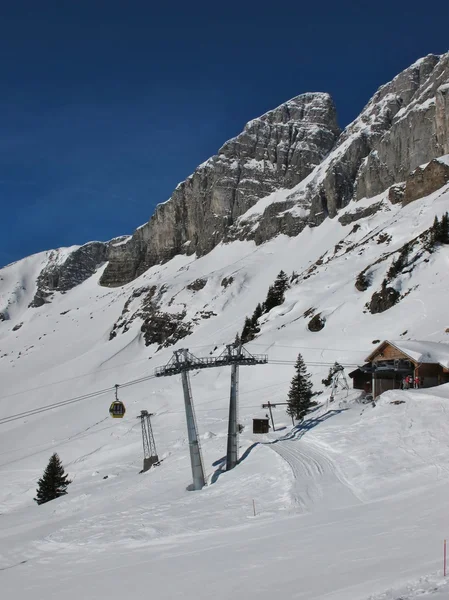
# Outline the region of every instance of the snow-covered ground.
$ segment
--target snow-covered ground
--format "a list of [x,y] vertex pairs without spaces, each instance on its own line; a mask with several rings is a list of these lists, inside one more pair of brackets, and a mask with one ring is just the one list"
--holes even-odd
[[[436,600],[447,594],[442,572],[443,539],[449,534],[448,512],[449,484],[449,385],[437,389],[385,393],[375,407],[359,403],[353,391],[328,404],[326,392],[317,398],[322,402],[303,426],[293,428],[282,407],[273,410],[278,431],[260,437],[251,433],[252,418],[264,416],[263,402],[284,402],[298,351],[304,355],[317,390],[324,390],[321,380],[336,359],[350,368],[362,362],[375,346],[375,339],[447,341],[448,246],[417,259],[412,273],[405,271],[391,283],[405,297],[385,313],[371,315],[365,305],[379,288],[395,255],[378,261],[427,229],[449,206],[449,193],[443,190],[403,208],[389,204],[383,196],[348,206],[346,212],[383,200],[383,208],[372,216],[345,227],[330,219],[294,238],[279,237],[257,248],[251,241],[221,245],[202,258],[180,256],[152,268],[131,284],[113,290],[98,286],[100,272],[65,294],[56,293],[50,304],[30,310],[37,275],[49,258],[45,252],[0,270],[0,309],[10,318],[0,323],[0,581],[3,599],[42,598],[90,599],[155,598],[271,598],[276,594],[294,598],[398,600],[429,594]],[[156,367],[168,363],[174,348],[187,347],[198,356],[217,355],[234,337],[281,269],[299,274],[284,303],[262,318],[261,335],[247,347],[253,353],[269,353],[269,365],[241,368],[239,422],[246,426],[240,439],[241,462],[232,472],[224,472],[230,369],[214,369],[192,373],[191,382],[208,483],[201,492],[188,492],[191,475],[180,378],[153,378],[119,390],[128,412],[122,421],[109,418],[111,391],[27,417],[19,413],[151,375]],[[202,310],[216,314],[197,323],[192,334],[166,350],[144,345],[139,319],[110,341],[108,336],[132,291],[145,285],[166,286],[160,309],[193,318]],[[59,454],[72,480],[67,496],[38,507],[33,501],[37,481],[54,451]],[[141,475],[142,457],[139,415],[143,408],[155,413],[152,422],[161,465]],[[354,280],[370,264],[371,286],[366,292],[355,291]],[[306,327],[311,314],[320,312],[327,320],[323,330],[314,334]],[[208,280],[199,292],[186,287],[200,277]],[[138,308],[139,297],[130,304],[130,313]],[[1,419],[18,414],[17,419],[1,423]],[[226,288],[223,277],[234,279]]]

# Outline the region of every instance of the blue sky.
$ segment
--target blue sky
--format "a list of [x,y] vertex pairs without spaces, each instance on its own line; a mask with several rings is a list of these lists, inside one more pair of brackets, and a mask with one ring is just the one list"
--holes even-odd
[[423,2],[394,3],[383,0],[371,3],[349,1],[293,2],[171,2],[156,3],[147,0],[16,0],[0,4],[0,266],[40,250],[110,238],[131,232],[150,217],[156,204],[166,200],[177,185],[248,121],[296,95],[308,91],[328,91],[335,97],[341,127],[355,118],[376,88],[423,55],[448,51],[449,1],[434,0],[428,8]]

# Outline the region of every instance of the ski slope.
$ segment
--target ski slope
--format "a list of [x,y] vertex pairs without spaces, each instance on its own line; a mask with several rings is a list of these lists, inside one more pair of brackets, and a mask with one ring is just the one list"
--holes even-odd
[[[444,189],[403,208],[389,204],[384,196],[349,205],[344,211],[382,201],[382,208],[373,215],[357,221],[359,229],[328,219],[319,227],[305,230],[295,238],[280,236],[259,247],[248,241],[219,246],[202,258],[179,256],[165,264],[152,267],[137,280],[115,290],[98,286],[101,271],[65,294],[56,293],[50,303],[34,309],[27,308],[36,290],[36,277],[49,258],[45,252],[0,270],[0,311],[8,310],[8,320],[0,322],[0,416],[15,418],[0,424],[0,580],[2,599],[47,598],[87,599],[158,598],[271,598],[278,593],[292,598],[361,600],[410,598],[427,593],[437,600],[446,593],[442,572],[442,543],[447,534],[447,499],[449,495],[449,387],[384,394],[376,407],[360,404],[353,392],[329,403],[321,380],[336,359],[351,370],[371,352],[375,339],[447,341],[448,247],[440,247],[394,281],[404,299],[384,313],[372,315],[365,308],[374,290],[378,290],[395,254],[378,261],[427,229],[449,206],[449,193]],[[287,292],[285,302],[262,318],[260,335],[247,348],[254,353],[269,353],[268,365],[241,368],[239,422],[245,427],[240,439],[241,463],[231,472],[224,471],[229,393],[229,369],[213,369],[192,373],[191,382],[208,484],[201,492],[188,492],[191,474],[180,378],[150,378],[156,367],[166,364],[176,348],[187,347],[198,356],[217,355],[231,342],[281,269],[299,276]],[[126,331],[109,340],[111,330],[133,292],[146,285],[165,286],[160,309],[193,318],[204,310],[215,314],[197,321],[191,335],[168,348],[145,345],[137,318]],[[321,403],[302,427],[293,428],[281,406],[274,411],[277,431],[261,437],[251,433],[252,418],[266,415],[261,403],[285,400],[298,351],[306,358]],[[39,507],[33,501],[37,481],[56,450],[72,480],[67,496]],[[140,424],[137,418],[143,408],[154,413],[153,428],[161,466],[143,474]],[[147,378],[118,391],[128,410],[122,421],[108,417],[113,385]],[[356,275],[372,264],[372,285],[365,293],[354,290]],[[307,329],[309,308],[326,316],[325,329],[314,334]],[[20,413],[98,391],[96,395],[29,416]],[[204,288],[196,292],[187,287],[198,278],[207,278]],[[135,297],[128,311],[138,310],[140,299]],[[233,284],[223,287],[223,277],[233,277]]]
[[[217,481],[198,494],[169,488],[163,476],[168,464],[141,476],[136,486],[136,474],[123,470],[116,478],[86,489],[75,482],[67,497],[10,517],[1,529],[2,557],[2,586],[7,598],[46,597],[89,598],[144,598],[150,591],[160,599],[181,597],[224,598],[229,596],[269,598],[280,591],[291,598],[405,598],[438,589],[444,597],[446,583],[441,576],[442,535],[447,521],[447,496],[449,492],[449,449],[446,416],[449,386],[443,386],[438,397],[420,392],[388,392],[376,407],[341,400],[330,416],[324,406],[320,418],[311,417],[303,428],[268,434],[246,457],[235,471],[221,474]],[[442,426],[431,432],[427,427],[429,422],[440,422]],[[385,457],[395,457],[396,463],[385,469]],[[87,506],[87,492],[100,504]],[[251,499],[255,498],[256,516],[252,514]],[[134,493],[127,495],[124,489],[132,484]],[[405,400],[403,405],[390,404],[394,400]],[[340,438],[340,444],[327,445]]]

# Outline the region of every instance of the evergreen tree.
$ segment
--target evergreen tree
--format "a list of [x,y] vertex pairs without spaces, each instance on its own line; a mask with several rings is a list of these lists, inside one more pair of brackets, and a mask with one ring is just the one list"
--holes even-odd
[[433,224],[430,229],[430,247],[433,248],[435,244],[436,243],[440,241],[441,233],[441,225],[437,216],[435,215],[434,221]]
[[289,285],[288,276],[282,269],[278,275],[274,283],[274,288],[278,296],[279,304],[283,303],[285,299],[284,295]]
[[253,316],[252,314],[251,322],[254,328],[255,327],[258,325],[258,319],[262,316],[263,312],[262,305],[259,303],[254,311]]
[[285,292],[289,286],[288,277],[285,272],[281,270],[278,275],[273,285],[269,287],[266,299],[263,306],[263,311],[266,313],[276,306],[283,304],[285,297]]
[[447,211],[442,217],[440,225],[440,242],[444,244],[448,244],[449,242],[449,216]]
[[72,482],[68,479],[68,475],[64,474],[64,468],[57,453],[54,453],[51,457],[42,477],[38,482],[38,487],[35,500],[39,505],[47,502],[64,495],[67,494],[66,488]]
[[251,331],[252,327],[251,320],[248,316],[247,318],[246,316],[244,326],[242,330],[241,336],[241,340],[242,344],[244,344],[250,341]]
[[263,311],[264,313],[268,313],[271,309],[277,306],[276,295],[273,286],[269,286],[266,298],[263,304]]
[[287,414],[288,414],[298,420],[303,420],[311,406],[312,388],[312,384],[310,380],[310,375],[307,371],[304,361],[301,354],[298,354],[297,360],[295,366],[295,374],[291,382],[288,394],[288,399]]

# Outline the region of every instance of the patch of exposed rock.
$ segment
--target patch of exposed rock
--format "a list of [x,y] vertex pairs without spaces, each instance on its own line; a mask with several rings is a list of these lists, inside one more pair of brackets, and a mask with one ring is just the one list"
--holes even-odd
[[402,205],[404,206],[418,199],[428,195],[439,189],[449,182],[449,165],[437,160],[432,160],[423,168],[419,167],[409,175],[405,183],[405,189],[402,201]]
[[339,134],[334,103],[328,94],[318,93],[299,96],[247,124],[241,134],[224,144],[216,155],[197,168],[193,174],[178,186],[168,202],[158,205],[153,216],[148,223],[137,229],[131,239],[124,244],[111,248],[109,263],[101,279],[102,285],[117,286],[130,281],[158,262],[168,260],[178,253],[203,255],[211,250],[226,237],[226,233],[236,220],[260,199],[281,188],[291,188],[304,179],[323,159],[333,147]]
[[373,196],[385,190],[393,184],[404,180],[406,175],[419,165],[447,152],[449,113],[449,85],[445,84],[449,79],[449,53],[440,57],[430,55],[418,61],[378,90],[357,119],[344,130],[330,154],[303,183],[299,184],[283,202],[273,203],[266,207],[255,223],[242,223],[246,230],[243,234],[260,243],[279,233],[296,236],[305,226],[317,226],[327,217],[333,217],[353,199]]
[[[386,133],[375,142],[372,150],[361,168],[357,178],[356,198],[368,197],[376,195],[395,183],[405,180],[408,174],[422,164],[449,152],[449,53],[440,57],[430,55],[418,61],[399,75],[389,85],[392,93],[401,106],[401,110],[396,112]],[[376,102],[378,92],[372,99]]]
[[234,282],[234,278],[231,276],[227,277],[224,277],[221,282],[221,286],[225,288],[225,289]]
[[320,315],[322,314],[317,314],[309,321],[308,325],[308,329],[312,332],[317,332],[321,331],[324,327],[326,322],[325,318]]
[[167,347],[176,343],[176,342],[192,333],[192,323],[183,321],[186,315],[185,311],[178,313],[170,313],[158,311],[146,318],[141,328],[146,345],[157,344],[161,347]]
[[370,278],[363,272],[361,272],[357,277],[355,282],[355,286],[358,291],[363,292],[367,290],[370,286],[371,285]]
[[54,291],[65,292],[82,283],[94,274],[102,264],[104,264],[108,259],[109,248],[116,243],[120,243],[120,237],[107,243],[99,242],[91,242],[84,245],[67,254],[62,250],[52,251],[49,255],[47,264],[40,273],[37,279],[37,289],[33,300],[30,304],[30,307],[38,307],[50,301]]
[[369,309],[372,314],[375,314],[384,312],[396,304],[400,300],[400,295],[398,291],[392,287],[382,286],[380,291],[374,293],[369,304]]
[[214,311],[206,310],[199,310],[191,320],[186,319],[187,313],[185,308],[177,313],[164,311],[161,307],[163,298],[167,289],[163,286],[159,289],[155,286],[145,286],[134,290],[125,303],[121,314],[110,331],[109,340],[113,340],[120,333],[126,333],[136,320],[141,321],[140,329],[146,345],[158,344],[158,349],[172,345],[181,339],[191,334],[194,326],[204,319],[209,319],[217,315]]
[[347,212],[338,218],[338,221],[343,225],[347,225],[351,223],[366,217],[371,216],[377,213],[382,207],[383,203],[380,201],[363,208],[356,208],[356,210],[352,212]]
[[404,197],[405,189],[405,182],[400,182],[402,183],[395,184],[390,187],[388,191],[388,200],[393,204],[397,204],[402,203]]
[[[157,311],[159,306],[159,301],[164,292],[164,288],[160,290],[158,295],[156,295],[157,289],[155,285],[151,287],[143,287],[135,289],[126,301],[123,308],[120,316],[113,326],[109,336],[109,340],[114,339],[119,332],[126,333],[137,318],[146,319]],[[139,297],[145,294],[144,298],[140,301],[138,309],[131,312],[130,309],[131,304]]]
[[187,289],[193,291],[199,291],[205,287],[207,283],[207,279],[199,278],[187,285]]

